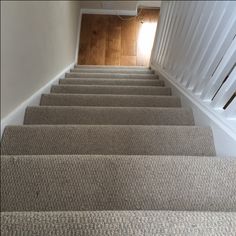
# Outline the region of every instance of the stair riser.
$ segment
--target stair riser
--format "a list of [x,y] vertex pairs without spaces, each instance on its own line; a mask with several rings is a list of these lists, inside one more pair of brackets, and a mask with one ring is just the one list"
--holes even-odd
[[159,77],[156,75],[149,75],[131,74],[118,74],[100,73],[66,73],[66,78],[111,78],[128,79],[156,79]]
[[191,155],[200,156],[205,155],[210,156],[214,156],[215,152],[211,130],[207,128],[180,126],[108,126],[110,125],[98,126],[85,125],[79,126],[58,126],[25,126],[7,127],[3,133],[2,144],[2,153],[6,155],[31,155],[76,154],[127,155]]
[[[3,211],[83,211],[106,210],[160,210],[183,211],[236,211],[236,186],[234,183],[236,167],[236,161],[217,158],[203,157],[134,156],[112,156],[108,157],[100,156],[26,156],[21,157],[2,157],[2,172],[1,203]],[[224,183],[227,178],[227,184]]]
[[78,69],[90,69],[88,70],[93,69],[91,70],[95,69],[110,70],[108,69],[119,70],[127,70],[134,71],[132,70],[143,71],[150,71],[151,69],[150,67],[138,66],[120,66],[104,65],[75,65],[75,68]]
[[149,80],[151,79],[144,80],[138,79],[140,80],[130,79],[100,79],[102,78],[96,79],[81,79],[77,78],[75,79],[61,79],[59,82],[59,84],[74,84],[74,85],[78,84],[85,85],[117,85],[138,86],[164,86],[164,81],[160,80]]
[[31,107],[26,110],[24,124],[97,124],[106,125],[104,124],[121,125],[194,125],[193,115],[191,110],[179,109],[169,109],[161,108],[163,109],[153,108],[108,108],[84,107],[79,108],[73,107],[70,108],[66,107]]
[[90,85],[62,85],[56,86],[56,85],[51,87],[51,93],[62,93],[67,94],[65,93],[75,94],[79,93],[80,94],[115,94],[134,95],[171,95],[171,90],[172,89],[163,87],[143,86],[106,86],[96,85],[98,86]]
[[86,73],[110,73],[114,74],[114,73],[131,74],[143,74],[147,75],[150,74],[154,74],[154,71],[150,70],[139,70],[131,69],[133,70],[125,69],[89,69],[81,68],[77,68],[75,69],[71,69],[71,72],[79,73],[77,72]]
[[42,95],[40,104],[48,106],[98,106],[121,107],[181,107],[180,99],[172,96],[146,96],[114,95],[86,95],[64,94],[66,95],[58,94],[52,94],[48,95]]

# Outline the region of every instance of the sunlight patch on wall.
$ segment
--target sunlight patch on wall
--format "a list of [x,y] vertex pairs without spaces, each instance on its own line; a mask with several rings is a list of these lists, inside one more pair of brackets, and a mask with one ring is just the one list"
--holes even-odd
[[142,64],[144,65],[148,63],[150,59],[152,49],[155,35],[157,24],[158,23],[152,22],[144,22],[141,27],[139,31],[137,47],[138,47],[138,51],[139,55],[143,58],[142,60]]

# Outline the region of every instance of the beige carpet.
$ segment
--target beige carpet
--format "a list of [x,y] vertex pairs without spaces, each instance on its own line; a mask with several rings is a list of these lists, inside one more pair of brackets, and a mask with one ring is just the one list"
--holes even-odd
[[171,95],[171,89],[164,86],[164,82],[159,79],[151,69],[139,67],[108,67],[76,66],[71,72],[66,74],[66,78],[59,81],[59,85],[53,85],[49,94],[42,94],[39,107],[27,107],[23,125],[5,127],[1,143],[1,227],[2,235],[10,236],[17,235],[161,235],[235,235],[236,229],[236,158],[216,157],[212,130],[208,127],[195,126],[191,109],[182,108],[180,98]]

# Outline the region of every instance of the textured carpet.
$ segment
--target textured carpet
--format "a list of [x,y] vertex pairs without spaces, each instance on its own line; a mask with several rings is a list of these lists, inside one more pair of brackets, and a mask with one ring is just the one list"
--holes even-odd
[[94,85],[128,85],[133,86],[131,85],[140,86],[164,86],[164,82],[163,80],[153,79],[110,79],[92,78],[85,78],[87,79],[79,78],[70,78],[72,79],[66,78],[68,79],[61,79],[59,80],[59,84],[75,84]]
[[3,211],[50,211],[105,210],[178,210],[201,211],[236,211],[236,187],[235,183],[236,163],[236,159],[222,159],[214,157],[168,156],[74,156],[52,156],[3,156],[1,166],[2,179],[1,180],[1,198]]
[[75,66],[58,85],[53,85],[49,94],[42,94],[39,107],[27,107],[23,125],[5,127],[1,143],[1,236],[21,235],[141,235],[235,235],[236,229],[236,159],[216,157],[213,136],[210,128],[194,126],[193,114],[191,110],[181,108],[180,98],[171,95],[171,89],[164,86],[164,82],[150,69],[141,67],[85,66]]
[[130,107],[181,107],[180,99],[176,97],[172,96],[159,96],[137,95],[106,95],[102,94],[98,95],[94,94],[90,95],[86,94],[42,94],[40,105],[54,106],[95,106]]
[[24,155],[62,154],[102,154],[107,155],[111,154],[130,155],[172,155],[215,156],[215,150],[211,128],[192,126],[142,126],[128,125],[124,126],[116,125],[28,125],[26,126],[9,126],[5,128],[2,140],[2,153],[6,155]]
[[26,110],[24,122],[26,124],[99,124],[128,125],[194,125],[194,121],[193,116],[191,109],[175,108],[158,108],[128,107],[83,107],[63,106],[59,107],[55,106],[41,106],[37,107],[28,107]]
[[25,212],[3,213],[1,221],[2,236],[19,236],[21,235],[32,236],[30,235],[39,236],[45,235],[50,236],[73,236],[71,235],[92,236],[111,235],[118,236],[147,236],[160,235],[193,236],[197,235],[202,236],[213,236],[220,235],[235,236],[236,228],[236,213],[193,212],[149,211],[105,211],[99,212],[94,212]]
[[74,72],[70,73],[66,73],[66,78],[101,78],[110,78],[131,79],[158,79],[158,77],[157,75],[149,74],[137,74],[113,73],[112,74],[108,73],[89,73],[77,72]]
[[114,73],[131,74],[154,74],[154,71],[147,68],[127,68],[129,67],[123,68],[119,67],[101,68],[103,67],[84,68],[80,67],[80,68],[75,67],[74,69],[71,69],[71,72],[75,72],[92,73]]
[[75,85],[55,85],[51,87],[51,93],[66,93],[93,94],[114,94],[135,95],[171,95],[171,89],[166,87],[152,86],[130,86],[124,85],[126,86],[110,85],[77,85],[73,84]]

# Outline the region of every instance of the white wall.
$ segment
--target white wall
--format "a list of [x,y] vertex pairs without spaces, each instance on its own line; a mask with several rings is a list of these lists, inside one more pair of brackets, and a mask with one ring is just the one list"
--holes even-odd
[[74,62],[76,50],[79,9],[79,2],[73,1],[2,1],[1,4],[1,118],[5,117],[12,111],[32,95],[46,84],[60,72]]
[[104,9],[124,11],[136,11],[139,6],[156,7],[160,7],[161,3],[161,1],[82,1],[81,4],[81,8],[84,9],[100,9],[98,10]]

